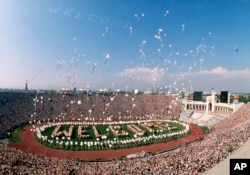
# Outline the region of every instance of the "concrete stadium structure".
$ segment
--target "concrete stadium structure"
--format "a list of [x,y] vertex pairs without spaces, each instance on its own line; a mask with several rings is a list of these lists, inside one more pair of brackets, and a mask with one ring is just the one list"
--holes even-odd
[[232,105],[228,99],[228,103],[224,103],[218,102],[218,101],[215,90],[213,88],[210,96],[206,96],[204,101],[197,101],[189,100],[185,97],[182,102],[183,104],[183,110],[180,114],[180,116],[179,120],[182,121],[189,123],[194,123],[200,125],[205,125],[210,126],[220,121],[229,116],[234,112],[240,107],[241,107],[243,103],[232,103]]

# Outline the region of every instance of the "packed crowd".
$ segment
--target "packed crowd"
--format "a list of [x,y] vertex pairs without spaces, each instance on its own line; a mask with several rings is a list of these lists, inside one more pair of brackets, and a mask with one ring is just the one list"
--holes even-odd
[[69,120],[92,121],[116,121],[120,120],[124,121],[133,120],[142,120],[156,118],[166,118],[168,119],[178,115],[180,111],[180,105],[177,104],[176,100],[176,96],[168,95],[137,95],[117,93],[110,96],[99,94],[92,95],[80,94],[49,93],[35,93],[37,92],[29,93],[23,93],[0,93],[0,135],[7,135],[8,131],[15,127],[28,122],[32,122],[52,120],[59,121]]
[[0,138],[5,137],[6,137],[9,131],[14,128],[26,123],[30,120],[30,114],[34,111],[34,107],[33,103],[34,103],[33,99],[35,98],[36,94],[34,93],[24,93],[18,92],[20,93],[4,92],[0,92]]
[[[236,149],[240,147],[249,138],[250,132],[250,104],[245,104],[230,116],[214,125],[211,132],[206,135],[202,140],[184,145],[174,150],[155,155],[150,155],[142,158],[107,161],[108,162],[85,162],[79,159],[74,160],[70,159],[62,159],[50,157],[43,157],[36,155],[27,153],[11,148],[4,144],[0,144],[0,172],[3,174],[88,174],[98,175],[109,174],[148,174],[152,175],[163,174],[193,174],[191,175],[200,174],[209,169],[223,160]],[[97,111],[108,116],[113,114],[113,118],[118,114],[123,117],[117,119],[128,119],[124,116],[130,117],[134,120],[140,119],[141,116],[148,117],[151,113],[155,117],[171,117],[175,115],[180,108],[174,109],[179,106],[173,97],[164,95],[160,96],[128,96],[123,97],[118,95],[113,97],[96,96],[94,100],[90,97],[80,97],[74,102],[72,97],[60,96],[59,97],[53,96],[47,98],[51,98],[41,106],[40,112],[36,112],[36,120],[41,120],[43,115],[47,121],[48,116],[52,116],[54,120],[60,120],[71,118],[75,116],[84,118],[87,113],[83,113],[86,109],[89,113],[90,107],[95,107],[91,115],[98,116]],[[136,108],[144,108],[141,110],[137,109],[133,109],[134,115],[126,115],[128,109],[131,113],[131,107],[136,106]],[[112,98],[119,99],[114,104]],[[56,103],[60,98],[63,103]],[[2,112],[4,117],[6,117],[6,112]],[[113,106],[113,113],[110,106]],[[65,116],[60,113],[67,113]],[[17,119],[18,122],[24,119]],[[7,126],[12,120],[6,123]],[[6,127],[0,124],[1,128]],[[28,117],[24,120],[30,120]]]

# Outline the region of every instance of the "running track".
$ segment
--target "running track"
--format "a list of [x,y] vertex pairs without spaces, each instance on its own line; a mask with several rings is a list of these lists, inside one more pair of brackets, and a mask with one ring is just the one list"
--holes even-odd
[[203,137],[202,133],[199,127],[193,124],[190,125],[190,126],[192,130],[192,133],[186,137],[164,143],[162,143],[146,146],[137,147],[133,148],[116,150],[94,151],[68,151],[53,149],[45,146],[36,141],[33,136],[35,132],[31,131],[31,126],[26,128],[21,131],[21,140],[23,141],[16,143],[9,143],[10,146],[19,149],[23,150],[24,152],[33,153],[42,156],[46,156],[62,158],[72,158],[87,159],[110,158],[114,158],[124,156],[126,156],[130,154],[137,153],[144,151],[147,152],[151,152],[153,153],[158,151],[170,149],[177,146],[182,145],[182,144],[194,141]]

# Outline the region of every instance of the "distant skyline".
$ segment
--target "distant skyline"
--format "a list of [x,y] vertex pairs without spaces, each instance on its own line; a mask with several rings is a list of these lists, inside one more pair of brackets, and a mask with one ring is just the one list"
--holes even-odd
[[195,0],[159,0],[153,1],[129,0],[125,1],[109,0],[89,0],[77,1],[55,0],[39,0],[35,1],[29,0],[18,1],[10,0],[2,0],[0,4],[0,22],[1,26],[0,33],[0,88],[24,89],[27,80],[29,89],[59,89],[63,87],[68,88],[89,88],[95,90],[104,88],[114,90],[118,89],[125,90],[138,89],[142,91],[156,89],[172,91],[209,91],[213,88],[217,91],[250,92],[250,25],[249,21],[250,13],[250,0],[205,0],[201,1]]

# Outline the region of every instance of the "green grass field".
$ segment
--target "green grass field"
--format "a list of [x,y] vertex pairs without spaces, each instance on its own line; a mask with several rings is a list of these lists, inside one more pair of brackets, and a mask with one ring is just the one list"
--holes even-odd
[[21,126],[17,128],[14,129],[11,133],[9,139],[10,142],[20,142],[21,141],[20,132],[21,130],[27,126],[28,125],[24,125],[22,126]]
[[200,126],[201,130],[203,134],[208,134],[211,130],[210,131],[209,127],[205,126]]
[[[191,130],[186,133],[170,135],[184,130],[185,126],[179,123],[162,121],[160,126],[169,126],[164,129],[160,128],[155,122],[151,122],[149,126],[151,126],[152,131],[147,130],[142,124],[138,123],[133,124],[138,128],[144,131],[143,135],[136,134],[127,126],[130,124],[120,124],[117,128],[116,132],[119,134],[124,132],[128,135],[118,135],[115,137],[108,124],[100,124],[95,126],[99,134],[107,136],[107,138],[96,137],[92,125],[84,125],[84,131],[90,137],[84,138],[78,138],[78,125],[74,125],[72,134],[70,138],[65,137],[64,134],[57,137],[53,137],[52,134],[56,126],[49,127],[44,131],[41,132],[42,136],[46,136],[46,139],[40,139],[36,137],[37,141],[46,146],[51,147],[56,149],[69,150],[98,150],[117,149],[121,149],[146,145],[148,145],[165,142],[179,138],[184,137],[189,134],[190,134]],[[60,130],[57,132],[69,131],[70,125],[61,125]]]

